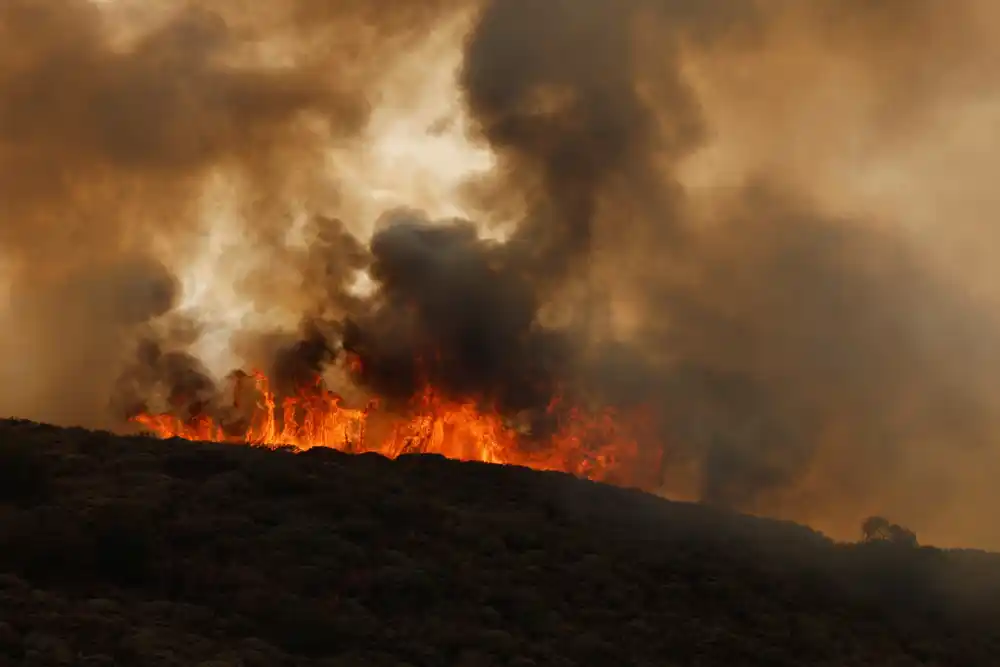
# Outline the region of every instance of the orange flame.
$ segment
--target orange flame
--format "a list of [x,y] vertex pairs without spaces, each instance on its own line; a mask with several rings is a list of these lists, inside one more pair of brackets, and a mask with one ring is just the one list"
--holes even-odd
[[575,407],[561,410],[558,400],[548,407],[550,416],[558,422],[555,433],[542,442],[530,441],[496,411],[482,409],[475,402],[447,400],[429,385],[415,398],[406,417],[384,415],[392,421],[387,435],[377,439],[368,433],[369,418],[378,408],[376,401],[361,409],[343,407],[340,397],[320,386],[285,399],[280,407],[266,377],[257,371],[251,376],[260,399],[252,411],[252,419],[236,435],[206,416],[184,419],[168,414],[139,414],[131,419],[161,439],[175,437],[194,441],[239,442],[260,446],[291,446],[298,449],[328,447],[351,453],[374,452],[393,458],[406,453],[432,453],[459,460],[518,465],[540,469],[562,471],[597,480],[607,480],[626,468],[635,469],[640,465],[639,428],[646,420],[633,415],[631,419],[620,420],[613,410],[590,411]]

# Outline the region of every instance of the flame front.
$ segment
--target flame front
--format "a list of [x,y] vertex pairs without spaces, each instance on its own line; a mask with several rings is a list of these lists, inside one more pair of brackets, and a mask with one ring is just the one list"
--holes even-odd
[[[280,407],[266,377],[259,372],[252,375],[258,399],[247,422],[225,425],[206,415],[183,418],[171,413],[140,413],[131,419],[161,439],[175,437],[195,441],[240,442],[258,446],[291,446],[298,449],[328,447],[351,453],[375,452],[391,458],[408,453],[438,454],[457,460],[519,465],[537,469],[562,471],[597,480],[605,480],[649,462],[639,462],[638,419],[620,420],[613,410],[565,409],[555,400],[547,411],[556,425],[554,433],[540,440],[526,435],[495,410],[484,410],[473,401],[447,400],[429,385],[415,398],[405,417],[383,413],[389,424],[386,435],[374,436],[369,433],[369,420],[379,409],[377,401],[361,409],[344,407],[339,396],[318,386],[281,401]],[[233,403],[238,405],[238,389]]]

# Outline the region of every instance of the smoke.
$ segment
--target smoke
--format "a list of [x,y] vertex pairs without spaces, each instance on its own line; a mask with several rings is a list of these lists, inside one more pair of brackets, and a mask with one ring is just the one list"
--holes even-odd
[[[574,284],[589,336],[617,328],[618,348],[585,375],[596,386],[656,403],[670,465],[694,471],[701,484],[694,494],[710,502],[813,520],[844,534],[863,512],[885,507],[922,525],[946,525],[976,465],[995,466],[995,317],[934,264],[895,210],[850,204],[831,174],[854,167],[849,160],[905,150],[970,100],[987,100],[997,92],[992,31],[981,29],[996,12],[983,3],[936,3],[636,2],[547,3],[543,11],[518,2],[493,3],[484,10],[467,49],[462,81],[482,134],[499,153],[501,187],[527,198],[527,215],[510,242],[524,248],[525,269],[546,299]],[[715,171],[737,171],[714,187],[691,187],[692,164],[714,154]],[[742,130],[728,156],[720,130]]]
[[[107,401],[136,337],[147,336],[150,321],[178,307],[183,295],[176,272],[194,252],[208,225],[204,212],[212,180],[225,175],[240,203],[242,234],[257,240],[263,260],[221,267],[216,275],[240,282],[232,273],[267,264],[291,228],[295,206],[321,207],[337,199],[336,182],[324,177],[327,147],[346,143],[359,134],[369,113],[368,88],[383,48],[405,46],[406,35],[419,35],[431,19],[430,8],[417,12],[402,2],[373,13],[365,3],[274,2],[255,15],[237,2],[168,3],[103,8],[86,0],[11,0],[0,5],[0,245],[8,262],[10,307],[3,315],[3,357],[12,360],[0,391],[0,403],[11,413],[69,423],[108,425]],[[248,276],[237,291],[252,293],[259,278]],[[133,18],[128,24],[113,20],[116,8]]]
[[[213,268],[214,279],[271,326],[239,324],[228,346],[249,365],[267,369],[279,392],[287,394],[320,373],[332,383],[331,369],[348,351],[362,362],[353,382],[365,393],[402,405],[428,381],[445,394],[479,400],[510,414],[539,412],[557,395],[651,411],[658,429],[642,446],[663,451],[665,492],[806,521],[844,535],[867,513],[884,513],[943,539],[999,545],[1000,534],[971,508],[996,500],[988,473],[1000,460],[996,436],[998,358],[992,214],[1000,209],[990,178],[997,139],[985,130],[1000,114],[995,4],[982,0],[940,3],[929,0],[581,0],[400,3],[283,1],[252,12],[237,2],[158,3],[122,31],[113,11],[85,2],[13,0],[0,8],[0,234],[12,294],[0,345],[11,362],[0,405],[20,415],[69,423],[104,424],[161,391],[205,408],[221,391],[198,353],[205,314],[188,311],[179,277],[210,223],[204,215],[212,183],[225,176],[242,237]],[[361,151],[385,85],[380,73],[435,29],[470,15],[456,79],[472,127],[470,141],[489,148],[497,161],[490,173],[471,175],[460,194],[462,220],[394,206],[368,226],[332,155]],[[397,81],[399,100],[418,94]]]

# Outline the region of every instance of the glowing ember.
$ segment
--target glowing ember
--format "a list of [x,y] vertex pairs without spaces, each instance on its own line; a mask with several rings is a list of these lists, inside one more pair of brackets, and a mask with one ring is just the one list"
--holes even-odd
[[386,435],[374,436],[369,433],[369,420],[379,407],[373,402],[363,410],[344,407],[339,396],[318,386],[283,401],[280,408],[265,376],[257,372],[251,376],[259,397],[249,420],[234,428],[204,416],[182,418],[172,414],[138,414],[131,419],[160,438],[177,437],[194,441],[241,442],[261,446],[291,446],[301,449],[328,447],[351,453],[374,452],[393,458],[405,453],[433,453],[455,459],[521,465],[538,469],[559,470],[594,479],[607,479],[622,469],[638,467],[640,449],[635,434],[640,419],[627,420],[632,428],[624,428],[611,410],[590,412],[579,408],[562,408],[558,401],[549,406],[548,417],[557,425],[552,435],[542,438],[527,436],[496,411],[484,410],[474,402],[446,400],[429,385],[415,398],[407,416],[380,414],[388,424]]

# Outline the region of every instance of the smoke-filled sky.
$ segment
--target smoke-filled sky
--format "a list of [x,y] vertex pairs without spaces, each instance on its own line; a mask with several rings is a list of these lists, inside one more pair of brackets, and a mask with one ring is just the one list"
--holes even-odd
[[123,378],[167,372],[148,354],[150,337],[182,359],[187,379],[254,363],[294,380],[343,346],[366,360],[362,392],[404,398],[415,389],[417,368],[451,394],[486,399],[511,413],[533,409],[561,385],[613,404],[652,406],[669,459],[665,492],[797,519],[847,537],[866,513],[883,513],[938,542],[1000,547],[1000,529],[985,509],[1000,501],[1000,349],[998,341],[1000,192],[992,183],[1000,161],[1000,6],[991,0],[375,0],[203,0],[5,0],[0,6],[0,270],[9,298],[0,314],[0,412],[61,423],[115,427]]

